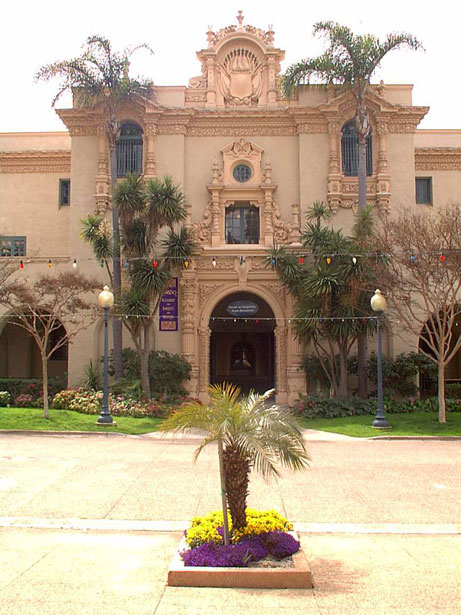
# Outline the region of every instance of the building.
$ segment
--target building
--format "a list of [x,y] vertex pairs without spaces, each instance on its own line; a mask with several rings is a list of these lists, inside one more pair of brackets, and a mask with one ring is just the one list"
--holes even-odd
[[[121,129],[118,147],[118,175],[129,170],[143,172],[146,178],[170,174],[184,189],[190,206],[187,223],[195,229],[200,252],[180,278],[178,327],[155,327],[155,348],[181,353],[192,364],[191,394],[204,396],[207,384],[225,379],[263,389],[275,386],[279,403],[293,402],[306,385],[301,366],[303,350],[293,333],[291,300],[274,271],[264,265],[267,248],[276,243],[298,248],[303,211],[317,199],[328,203],[334,215],[334,224],[350,232],[357,209],[357,146],[353,120],[356,108],[351,93],[311,85],[300,89],[296,98],[289,101],[280,98],[278,83],[284,52],[274,46],[274,32],[245,25],[240,12],[236,24],[207,34],[207,47],[196,53],[201,66],[200,76],[189,79],[189,86],[157,87],[155,100],[124,109],[120,115]],[[0,134],[1,255],[23,260],[29,275],[33,276],[51,259],[56,270],[78,264],[84,271],[103,274],[88,248],[79,237],[81,219],[91,212],[106,212],[109,202],[109,158],[102,120],[97,111],[75,107],[57,111],[68,132]],[[412,86],[379,84],[368,93],[373,127],[368,150],[368,202],[392,213],[402,206],[426,208],[461,200],[461,131],[417,130],[429,107],[412,106]],[[29,338],[9,323],[4,311],[0,344],[0,376],[38,376],[38,357]],[[82,333],[50,366],[51,375],[68,370],[70,385],[78,384],[90,359],[94,361],[102,354],[100,323]],[[387,338],[385,350],[389,355],[418,348],[418,339],[406,334]],[[461,377],[460,352],[449,367],[448,377]]]

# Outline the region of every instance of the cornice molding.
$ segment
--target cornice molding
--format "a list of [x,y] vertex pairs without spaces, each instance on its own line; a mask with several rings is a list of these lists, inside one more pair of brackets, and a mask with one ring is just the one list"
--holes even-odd
[[461,148],[449,147],[427,147],[423,148],[415,148],[415,170],[461,170]]
[[43,151],[7,152],[0,152],[0,173],[71,173],[71,155],[70,151],[64,150],[47,150]]
[[[226,109],[168,108],[164,107],[147,110],[143,118],[138,119],[148,134],[200,136],[250,137],[255,136],[291,136],[308,133],[326,133],[332,121],[341,123],[345,118],[346,110],[353,107],[353,100],[345,94],[335,100],[311,108],[305,107]],[[418,125],[428,111],[428,107],[414,107],[384,104],[379,109],[375,102],[372,114],[376,121],[380,122],[388,133],[414,133]],[[70,136],[88,136],[102,134],[104,123],[103,115],[95,111],[77,108],[58,110],[58,114],[68,129]]]

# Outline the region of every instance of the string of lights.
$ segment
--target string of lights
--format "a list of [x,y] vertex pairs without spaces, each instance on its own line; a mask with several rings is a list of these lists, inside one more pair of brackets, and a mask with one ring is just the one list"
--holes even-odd
[[[19,268],[24,269],[27,264],[46,263],[50,269],[56,264],[72,260],[71,264],[74,269],[78,268],[78,263],[91,262],[97,262],[101,267],[105,267],[105,260],[92,257],[68,259],[67,257],[27,257],[4,255],[0,259],[5,262],[19,262]],[[435,257],[440,263],[444,263],[451,257],[461,258],[461,250],[451,250],[445,249],[438,251],[431,251],[421,252],[416,255],[412,252],[405,252],[401,254],[407,257],[410,265],[416,265],[419,259]],[[294,255],[300,265],[306,264],[307,259],[312,258],[318,262],[324,259],[328,267],[336,258],[344,259],[346,255],[338,253],[330,254],[303,253]],[[390,256],[385,254],[375,252],[373,253],[351,254],[347,255],[355,267],[360,260],[367,259],[381,260],[384,264],[389,261]],[[190,265],[192,260],[199,257],[186,258],[179,256],[162,256],[151,260],[153,269],[157,269],[163,261],[179,261],[187,269]],[[128,269],[133,262],[150,260],[143,257],[131,257],[122,259],[124,268]],[[228,254],[220,256],[211,256],[211,266],[217,267],[219,258],[229,258]],[[266,256],[267,260],[274,268],[277,264],[278,257]],[[248,256],[241,255],[238,262],[243,266]]]

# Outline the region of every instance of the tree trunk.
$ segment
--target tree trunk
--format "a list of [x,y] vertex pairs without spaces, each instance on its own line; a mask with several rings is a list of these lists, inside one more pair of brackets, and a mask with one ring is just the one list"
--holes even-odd
[[44,418],[49,420],[49,413],[48,390],[48,373],[47,358],[45,354],[41,352],[42,368],[42,392],[43,396]]
[[231,447],[226,447],[223,453],[223,459],[227,499],[229,510],[231,517],[233,530],[246,528],[246,501],[248,494],[249,477],[251,464],[249,459],[241,455],[239,451]]
[[150,323],[149,319],[149,324],[143,327],[144,340],[144,344],[140,346],[140,371],[142,392],[144,400],[151,400],[151,395],[148,364],[149,360],[150,348],[150,339],[149,335]]
[[367,204],[367,179],[366,156],[366,145],[367,135],[359,135],[358,154],[358,206],[359,210],[364,209]]
[[[358,135],[358,206],[359,210],[365,209],[367,204],[367,168],[366,161],[367,139],[370,124],[367,110],[363,102],[361,105],[359,98],[356,120],[356,124]],[[357,358],[358,366],[357,370],[358,382],[358,396],[362,398],[366,398],[368,393],[367,380],[367,332],[365,331],[358,336],[357,345]]]
[[347,353],[345,349],[341,345],[339,349],[339,362],[340,374],[339,383],[337,391],[337,398],[343,398],[347,397],[348,393],[348,384],[347,357]]
[[358,335],[357,342],[357,365],[358,387],[357,395],[364,399],[368,397],[368,368],[367,363],[368,359],[367,338],[367,334],[366,331]]
[[438,364],[438,418],[440,423],[446,423],[446,414],[445,391],[445,364],[443,361],[439,361]]
[[221,495],[222,508],[223,516],[223,537],[225,546],[230,544],[229,530],[228,523],[228,513],[226,493],[226,486],[224,466],[223,455],[223,447],[222,438],[219,436],[218,441],[219,469],[220,471]]
[[[122,350],[123,346],[122,327],[122,322],[119,316],[121,311],[121,273],[120,250],[120,235],[118,210],[112,199],[112,221],[113,243],[113,272],[115,316],[112,317],[113,335],[114,369],[114,376],[116,380],[123,377],[123,365]],[[116,142],[109,137],[110,160],[111,176],[111,193],[113,193],[116,184],[117,174]]]

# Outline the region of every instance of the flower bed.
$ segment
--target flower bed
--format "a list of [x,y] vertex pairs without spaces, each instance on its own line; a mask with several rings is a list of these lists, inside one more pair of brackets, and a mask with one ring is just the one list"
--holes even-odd
[[[112,416],[128,416],[136,418],[149,417],[164,418],[170,414],[171,410],[171,405],[160,401],[154,400],[147,402],[141,402],[122,395],[109,395],[109,403]],[[102,391],[95,391],[82,388],[63,390],[54,397],[52,401],[52,407],[56,409],[66,409],[75,411],[86,414],[100,414],[102,407],[102,401],[103,395]]]
[[[259,511],[247,509],[247,526],[241,531],[232,531],[231,521],[229,516],[229,527],[231,534],[231,545],[223,545],[223,517],[221,512],[214,512],[204,517],[193,518],[191,528],[185,532],[185,536],[171,565],[168,576],[168,585],[232,587],[312,587],[312,577],[306,560],[300,549],[300,543],[291,530],[293,526],[275,511]],[[272,560],[269,567],[249,567],[266,558]],[[293,564],[287,567],[286,563],[277,565],[293,555]]]

